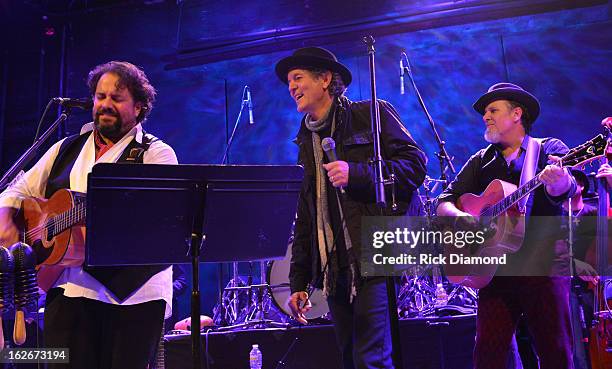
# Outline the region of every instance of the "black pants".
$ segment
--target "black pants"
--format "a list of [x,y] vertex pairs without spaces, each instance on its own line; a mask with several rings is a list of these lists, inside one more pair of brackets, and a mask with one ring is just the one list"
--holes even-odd
[[119,306],[85,298],[76,298],[64,297],[62,289],[56,288],[49,291],[47,297],[44,318],[44,347],[53,348],[69,348],[70,363],[50,365],[49,368],[94,369],[145,369],[149,361],[153,357],[160,338],[166,302],[158,300],[135,305]]
[[484,369],[505,368],[512,337],[516,329],[517,323],[523,313],[539,358],[540,369],[572,369],[572,331],[570,323],[569,298],[569,279],[564,277],[495,277],[489,285],[479,291],[476,339],[474,351],[474,369]]
[[343,369],[393,369],[392,356],[392,344],[387,292],[385,278],[380,277],[367,279],[359,289],[351,304],[349,303],[350,289],[350,283],[346,275],[341,274],[337,282],[337,295],[328,297],[328,303],[334,323],[334,328],[338,345],[342,354]]

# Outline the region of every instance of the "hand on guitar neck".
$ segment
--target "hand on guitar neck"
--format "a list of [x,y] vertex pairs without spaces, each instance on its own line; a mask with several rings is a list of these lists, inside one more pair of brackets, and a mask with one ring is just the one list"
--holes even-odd
[[611,166],[607,163],[600,165],[600,167],[596,175],[596,178],[606,178],[607,184],[608,182],[608,187],[612,186],[612,166]]
[[560,166],[561,158],[555,156],[549,155],[548,158],[553,163],[546,166],[538,176],[540,180],[545,186],[546,192],[553,197],[559,196],[567,192],[571,186],[571,181],[570,176],[567,170]]
[[15,208],[4,207],[0,209],[0,245],[7,248],[15,243],[19,241],[19,231],[13,219],[17,211]]
[[[606,178],[607,184],[608,184],[608,188],[612,188],[612,167],[609,163],[609,159],[605,163],[600,166],[597,173],[596,178]],[[601,125],[608,130],[612,130],[612,117],[607,117],[601,121]],[[606,154],[606,158],[612,156],[612,145],[609,145]]]

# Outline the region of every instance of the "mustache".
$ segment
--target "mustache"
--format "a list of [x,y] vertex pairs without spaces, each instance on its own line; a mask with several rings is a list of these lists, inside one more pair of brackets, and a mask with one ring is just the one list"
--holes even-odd
[[96,112],[96,117],[98,117],[103,114],[108,115],[110,115],[116,117],[118,116],[118,113],[112,109],[110,108],[102,108]]

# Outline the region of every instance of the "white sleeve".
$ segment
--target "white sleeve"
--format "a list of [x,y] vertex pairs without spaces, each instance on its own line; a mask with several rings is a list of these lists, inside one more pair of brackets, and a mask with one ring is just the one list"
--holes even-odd
[[143,159],[143,163],[148,164],[178,164],[178,160],[174,151],[170,146],[161,140],[158,139],[151,143],[150,147],[145,153]]
[[11,184],[5,191],[0,194],[0,207],[5,207],[20,208],[22,200],[26,197],[31,197],[44,198],[47,182],[50,172],[63,140],[61,140],[53,145],[30,170],[15,180]]

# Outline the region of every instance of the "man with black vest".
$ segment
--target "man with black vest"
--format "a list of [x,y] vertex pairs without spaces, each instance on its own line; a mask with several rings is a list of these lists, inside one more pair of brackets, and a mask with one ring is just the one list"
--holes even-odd
[[[145,368],[153,355],[161,334],[164,316],[170,316],[172,300],[172,267],[118,267],[87,270],[81,267],[72,267],[64,270],[47,294],[44,321],[44,347],[69,347],[70,368]],[[24,197],[48,198],[59,189],[65,188],[84,193],[87,189],[87,176],[95,164],[114,162],[155,164],[177,164],[177,158],[171,147],[143,130],[142,124],[152,108],[156,93],[143,71],[128,62],[113,61],[96,67],[89,73],[87,83],[94,102],[92,113],[94,121],[83,126],[80,134],[68,137],[53,145],[33,167],[0,195],[0,245],[7,247],[18,240],[18,232],[13,219]]]
[[[384,171],[387,175],[393,173],[397,179],[396,184],[397,208],[393,210],[391,204],[382,211],[377,207],[372,170],[369,161],[373,154],[373,145],[370,114],[370,101],[353,102],[343,95],[352,78],[351,72],[328,50],[318,47],[300,48],[276,64],[276,75],[286,85],[299,113],[304,113],[296,140],[299,147],[299,161],[304,167],[304,178],[299,200],[289,275],[292,294],[289,303],[293,315],[300,323],[306,323],[305,315],[309,305],[308,285],[323,289],[333,318],[335,333],[345,369],[393,368],[389,305],[385,277],[362,277],[360,265],[362,249],[361,236],[361,217],[369,215],[418,215],[420,202],[416,190],[423,182],[425,175],[426,157],[402,123],[396,110],[388,102],[380,100],[381,144]],[[336,142],[337,158],[324,159],[323,145],[331,137]]]

